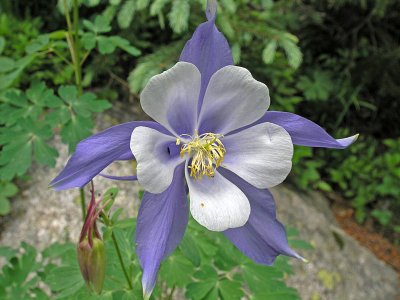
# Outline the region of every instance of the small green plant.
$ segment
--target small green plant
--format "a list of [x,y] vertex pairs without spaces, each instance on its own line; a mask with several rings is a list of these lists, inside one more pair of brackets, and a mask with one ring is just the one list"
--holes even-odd
[[[111,212],[111,207],[119,190],[114,188],[107,191],[104,195],[102,203],[109,203],[104,211],[106,222],[102,228],[104,245],[106,252],[106,276],[103,290],[100,295],[95,295],[86,287],[78,265],[76,246],[69,243],[63,244],[55,243],[39,253],[30,245],[23,243],[17,250],[6,247],[0,247],[0,256],[7,260],[0,273],[0,299],[141,299],[142,295],[140,267],[135,252],[134,234],[136,220],[132,218],[124,219],[120,217],[122,209]],[[280,256],[272,267],[257,265],[243,255],[220,233],[206,231],[191,218],[185,237],[178,248],[162,265],[157,286],[151,299],[172,299],[177,289],[183,291],[188,299],[224,299],[228,300],[243,299],[300,299],[295,289],[287,287],[284,282],[285,277],[294,274],[287,258]],[[288,233],[291,246],[300,249],[311,249],[309,244],[297,239],[298,231],[289,228]]]

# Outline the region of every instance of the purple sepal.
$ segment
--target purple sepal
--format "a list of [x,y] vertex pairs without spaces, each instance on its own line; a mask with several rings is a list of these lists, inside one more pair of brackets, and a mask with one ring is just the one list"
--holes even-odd
[[75,152],[70,159],[65,167],[55,179],[49,185],[57,190],[61,190],[78,187],[83,187],[106,167],[114,161],[119,160],[127,160],[134,159],[133,155],[130,149],[130,139],[133,129],[139,126],[144,126],[152,128],[164,133],[169,134],[164,127],[155,122],[147,121],[134,121],[115,126],[89,137],[78,144]]
[[341,139],[335,139],[326,132],[325,130],[315,123],[305,118],[293,113],[274,111],[268,111],[262,118],[255,123],[256,124],[267,122],[270,122],[278,125],[284,128],[290,135],[294,144],[303,146],[316,147],[331,148],[344,149],[356,141],[358,135],[353,136]]
[[198,26],[191,39],[186,43],[179,60],[194,64],[200,71],[201,75],[201,88],[198,105],[198,112],[199,112],[202,104],[205,91],[211,76],[219,69],[228,65],[233,65],[233,59],[229,45],[223,34],[219,31],[215,25],[216,11],[216,1],[208,1],[207,9],[206,13],[208,21],[203,23]]
[[143,270],[142,283],[144,296],[149,297],[154,287],[158,270],[162,260],[172,253],[180,242],[187,226],[188,218],[188,209],[186,191],[183,171],[184,163],[175,169],[173,181],[166,191],[159,194],[153,194],[145,192],[139,211],[137,219],[136,236],[136,248],[140,263]]
[[277,256],[281,254],[297,258],[302,259],[298,254],[289,247],[284,227],[276,218],[276,209],[274,200],[272,194],[266,189],[262,190],[254,187],[233,173],[220,167],[220,173],[240,188],[245,194],[250,201],[251,211],[248,222],[242,227],[230,229],[224,231],[225,236],[243,253],[255,262],[260,264],[271,265],[275,260]]

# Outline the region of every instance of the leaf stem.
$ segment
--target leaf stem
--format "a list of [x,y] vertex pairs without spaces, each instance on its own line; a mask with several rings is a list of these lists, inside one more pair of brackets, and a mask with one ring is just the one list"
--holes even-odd
[[[112,232],[111,235],[114,246],[116,250],[119,261],[124,274],[126,280],[130,290],[134,289],[133,288],[132,284],[127,271],[124,263],[122,257],[118,243],[116,238],[114,232]],[[101,213],[101,216],[106,226],[110,227],[112,226],[112,222],[111,221],[105,213]]]

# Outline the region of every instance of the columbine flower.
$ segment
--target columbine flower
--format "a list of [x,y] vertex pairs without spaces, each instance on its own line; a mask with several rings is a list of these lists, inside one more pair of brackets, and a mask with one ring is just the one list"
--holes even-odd
[[270,265],[279,254],[302,258],[288,246],[284,228],[276,218],[274,201],[268,189],[282,182],[290,171],[294,144],[314,147],[345,148],[355,140],[356,136],[338,140],[334,139],[316,124],[295,114],[282,112],[267,112],[269,101],[268,87],[253,78],[248,70],[234,65],[227,41],[215,26],[215,1],[210,1],[207,10],[208,21],[200,25],[185,46],[178,63],[167,71],[151,78],[141,95],[141,104],[144,111],[157,122],[132,122],[119,125],[92,136],[79,143],[76,151],[62,172],[51,183],[57,190],[83,186],[113,161],[137,159],[137,176],[123,177],[105,176],[113,179],[138,180],[146,191],[138,213],[136,239],[138,256],[143,270],[144,295],[149,296],[154,286],[158,269],[162,260],[174,250],[182,238],[188,222],[187,185],[190,196],[190,213],[199,223],[210,230],[223,232],[239,250],[258,263]]

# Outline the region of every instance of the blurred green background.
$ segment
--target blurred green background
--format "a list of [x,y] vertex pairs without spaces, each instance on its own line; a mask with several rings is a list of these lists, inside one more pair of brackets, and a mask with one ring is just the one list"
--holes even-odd
[[[396,0],[340,0],[278,1],[266,0],[246,1],[220,0],[219,4],[217,24],[229,41],[236,64],[251,70],[255,78],[267,84],[271,95],[271,109],[294,112],[315,121],[337,138],[360,133],[359,141],[345,151],[297,147],[290,182],[302,190],[322,190],[333,200],[353,209],[355,221],[379,233],[397,245],[400,241],[400,75],[400,2]],[[65,36],[66,25],[63,1],[46,1],[0,0],[0,215],[7,215],[10,211],[10,198],[18,192],[15,179],[27,179],[25,175],[33,162],[53,166],[58,152],[47,143],[58,133],[72,151],[78,141],[91,134],[93,116],[120,101],[138,104],[138,95],[148,79],[173,65],[177,60],[184,44],[189,38],[198,24],[204,21],[205,1],[190,0],[80,0],[79,38],[82,55],[82,86],[86,93],[80,94],[79,87],[69,86],[76,81]]]

